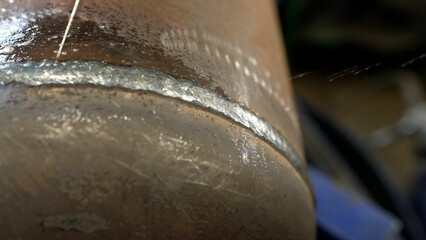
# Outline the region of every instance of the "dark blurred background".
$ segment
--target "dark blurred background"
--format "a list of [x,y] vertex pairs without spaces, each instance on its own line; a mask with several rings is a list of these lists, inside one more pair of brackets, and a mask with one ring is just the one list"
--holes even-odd
[[[283,25],[288,57],[296,92],[307,101],[334,117],[342,124],[351,130],[362,139],[367,139],[375,130],[394,124],[402,117],[409,106],[401,92],[402,87],[394,82],[414,81],[421,88],[426,78],[426,1],[420,0],[289,0],[280,2]],[[416,144],[410,136],[403,135],[382,147],[377,147],[377,152],[394,172],[399,184],[408,187],[416,164],[417,155],[414,151]],[[423,89],[416,89],[414,91],[423,91]]]
[[[424,89],[426,78],[426,0],[282,0],[278,3],[285,39],[286,49],[296,93],[301,103],[301,120],[308,160],[342,183],[363,193],[401,219],[404,225],[402,239],[426,239],[424,233],[425,226],[419,223],[424,220],[426,200],[425,194],[426,184],[425,178],[426,140],[426,104],[424,100]],[[341,135],[349,141],[351,150],[338,144],[342,143]]]

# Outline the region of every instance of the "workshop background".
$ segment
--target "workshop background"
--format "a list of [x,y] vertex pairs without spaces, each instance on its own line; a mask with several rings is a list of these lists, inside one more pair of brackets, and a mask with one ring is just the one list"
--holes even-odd
[[[373,204],[391,214],[388,225],[384,226],[374,221],[370,211],[358,206],[339,216],[326,211],[324,216],[316,216],[319,223],[319,239],[377,239],[377,235],[384,239],[425,239],[426,193],[426,105],[424,97],[426,74],[426,0],[283,0],[278,3],[293,82],[300,106],[300,118],[304,134],[307,159],[311,165],[325,173],[339,186],[360,194]],[[350,211],[363,211],[364,217],[369,223],[364,225],[351,220]],[[327,190],[321,189],[319,194],[315,176],[311,176],[317,195],[317,204],[321,205],[321,195]],[[330,204],[335,195],[327,193]]]

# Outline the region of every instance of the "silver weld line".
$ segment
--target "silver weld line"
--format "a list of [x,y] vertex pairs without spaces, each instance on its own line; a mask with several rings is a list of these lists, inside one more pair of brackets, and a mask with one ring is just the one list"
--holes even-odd
[[128,89],[150,91],[165,96],[175,98],[201,106],[222,114],[236,122],[250,129],[256,134],[269,142],[285,156],[292,164],[299,173],[306,179],[306,177],[302,170],[303,166],[300,158],[294,149],[283,135],[270,124],[248,109],[232,101],[231,100],[187,79],[178,79],[164,73],[144,68],[134,67],[128,67],[91,62],[72,61],[64,62],[43,61],[41,62],[31,62],[13,63],[0,65],[0,84],[6,84],[15,82],[35,86],[46,84],[61,84],[65,85],[76,84],[91,84],[109,87],[120,87]]

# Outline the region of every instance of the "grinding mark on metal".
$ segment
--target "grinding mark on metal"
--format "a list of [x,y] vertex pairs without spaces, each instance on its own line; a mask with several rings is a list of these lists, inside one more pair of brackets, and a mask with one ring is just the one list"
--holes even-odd
[[271,125],[267,122],[248,109],[192,81],[185,79],[178,79],[164,73],[148,69],[136,67],[125,67],[114,65],[107,65],[95,62],[84,62],[78,61],[60,62],[44,61],[42,62],[33,62],[17,63],[0,65],[0,84],[4,84],[16,82],[34,86],[45,84],[91,84],[109,87],[120,87],[135,90],[141,90],[150,91],[165,96],[175,98],[201,106],[222,114],[234,121],[250,129],[256,134],[270,143],[284,155],[301,175],[306,178],[302,171],[303,165],[300,158],[294,149],[283,135]]
[[56,55],[55,59],[58,60],[59,60],[60,56],[61,56],[63,47],[65,43],[67,37],[72,24],[72,22],[76,13],[80,0],[76,0],[74,4],[74,6],[67,24],[66,29],[59,47],[59,49]]
[[84,214],[51,216],[46,218],[42,223],[43,227],[47,229],[67,231],[77,231],[85,233],[92,233],[99,230],[105,230],[107,229],[106,225],[106,221],[102,218],[96,215],[92,214],[82,213]]

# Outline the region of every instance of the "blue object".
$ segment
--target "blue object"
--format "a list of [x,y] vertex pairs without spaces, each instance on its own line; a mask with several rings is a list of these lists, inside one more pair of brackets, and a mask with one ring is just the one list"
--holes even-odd
[[424,228],[426,229],[426,169],[424,169],[422,173],[419,176],[415,185],[415,187],[412,193],[413,202],[419,216],[422,222]]
[[380,207],[354,191],[338,184],[331,178],[317,169],[310,167],[309,173],[316,197],[316,214],[318,229],[318,239],[358,240],[378,240],[399,239],[402,226],[401,222],[392,215]]

